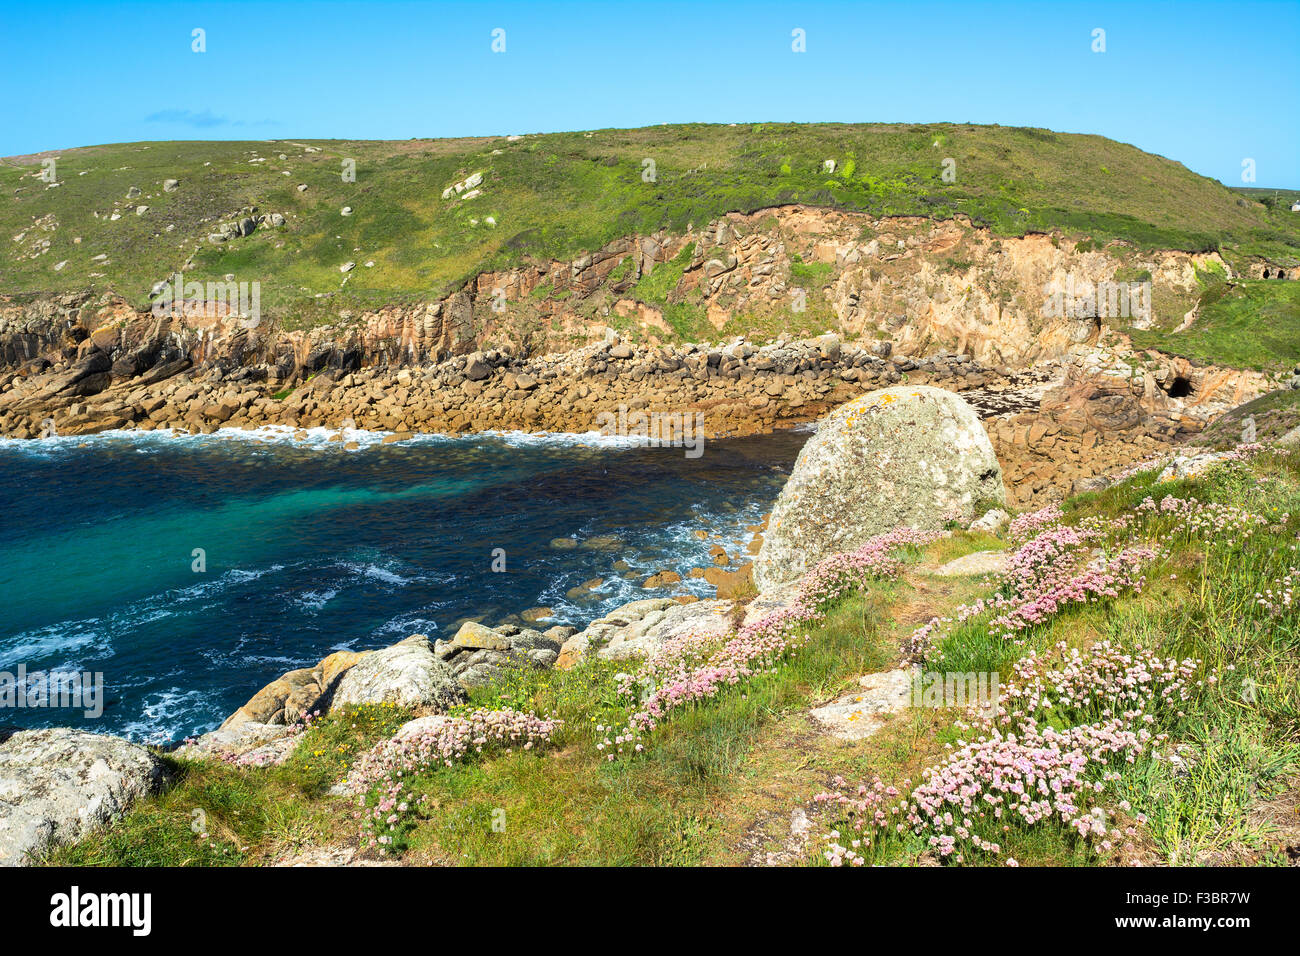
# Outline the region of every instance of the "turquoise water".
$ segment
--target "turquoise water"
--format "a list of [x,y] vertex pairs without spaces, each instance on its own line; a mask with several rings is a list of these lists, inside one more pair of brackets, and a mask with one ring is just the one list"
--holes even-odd
[[[687,458],[680,448],[645,448],[591,436],[426,436],[385,446],[377,437],[351,433],[363,446],[351,452],[317,432],[306,443],[268,431],[189,437],[123,433],[35,442],[0,441],[0,672],[66,670],[103,674],[105,707],[100,718],[86,718],[80,709],[0,708],[0,726],[72,725],[157,743],[210,729],[270,680],[289,669],[313,664],[333,650],[382,647],[415,632],[444,637],[462,617],[481,617],[491,624],[536,605],[555,608],[555,622],[581,626],[616,605],[650,594],[611,570],[620,557],[644,574],[709,564],[707,548],[692,532],[708,525],[734,554],[747,536],[743,529],[768,510],[806,435],[794,433],[708,443],[701,458]],[[553,537],[616,535],[624,543],[612,552],[551,549]],[[593,577],[606,578],[591,600],[571,602],[566,591]],[[494,549],[504,550],[505,572],[493,572]],[[683,587],[707,595],[704,582],[688,581]]]

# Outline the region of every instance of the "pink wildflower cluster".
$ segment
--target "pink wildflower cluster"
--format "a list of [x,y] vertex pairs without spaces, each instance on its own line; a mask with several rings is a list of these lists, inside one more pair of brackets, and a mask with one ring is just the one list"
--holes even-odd
[[361,822],[363,841],[366,846],[390,851],[411,807],[404,795],[406,777],[439,766],[451,766],[472,754],[481,754],[488,750],[507,751],[516,749],[529,750],[549,743],[562,724],[561,720],[508,709],[490,710],[481,708],[462,716],[442,715],[429,720],[424,728],[416,732],[401,733],[376,745],[355,761],[346,781],[346,788],[358,796],[358,809],[353,816]]
[[811,606],[820,607],[846,593],[866,588],[871,578],[895,578],[901,569],[901,561],[895,552],[902,547],[922,547],[943,536],[942,532],[916,530],[909,528],[901,528],[873,537],[854,551],[839,553],[823,559],[808,572],[801,583],[800,598]]
[[820,613],[800,602],[792,606],[779,610],[744,628],[697,664],[690,656],[682,656],[673,661],[656,655],[635,675],[629,675],[620,686],[625,692],[637,684],[651,689],[638,710],[628,719],[629,728],[637,732],[650,731],[668,712],[681,706],[715,697],[724,687],[733,686],[759,673],[772,672],[786,656],[806,641],[806,636],[798,631],[820,619]]
[[1036,511],[1017,516],[1008,524],[1007,535],[1009,540],[1013,543],[1022,543],[1038,535],[1046,529],[1059,523],[1063,517],[1063,513],[1059,507],[1053,504]]
[[[962,744],[903,799],[891,803],[880,781],[848,793],[838,781],[835,792],[817,796],[817,803],[834,807],[838,817],[825,839],[824,856],[832,865],[862,865],[871,848],[911,830],[943,858],[960,863],[970,851],[1001,856],[1001,842],[1012,828],[1051,823],[1067,826],[1100,853],[1109,853],[1135,833],[1131,825],[1116,826],[1100,803],[1119,768],[1167,741],[1160,727],[1178,718],[1197,689],[1217,682],[1213,676],[1197,680],[1202,661],[1161,657],[1141,646],[1130,651],[1104,640],[1081,652],[1061,643],[1045,654],[1031,653],[1017,661],[991,712],[971,711],[971,721],[957,726],[983,735]],[[936,618],[913,633],[908,649],[918,658],[932,654],[931,643],[943,628],[989,614],[989,633],[1009,637],[1043,623],[1069,605],[1111,598],[1144,587],[1144,572],[1174,535],[1202,536],[1218,545],[1249,535],[1269,522],[1240,508],[1166,496],[1158,505],[1149,497],[1131,515],[1083,522],[1076,528],[1061,524],[1059,509],[1049,508],[1017,520],[1011,535],[1020,542],[998,593],[959,608],[951,618]],[[1293,565],[1275,586],[1256,595],[1256,602],[1275,615],[1291,608],[1296,569]],[[1137,544],[1136,532],[1155,518],[1177,516],[1178,527],[1154,548]]]
[[1262,591],[1255,594],[1256,603],[1271,616],[1277,618],[1296,608],[1294,589],[1297,577],[1300,573],[1296,566],[1291,566],[1272,587],[1267,587]]
[[[1216,545],[1231,548],[1243,542],[1261,528],[1270,525],[1267,518],[1238,507],[1212,502],[1202,502],[1194,498],[1183,498],[1167,495],[1162,498],[1158,506],[1150,496],[1137,506],[1137,511],[1178,517],[1180,524],[1177,531],[1189,537],[1198,536],[1213,539]],[[1289,516],[1282,515],[1283,525]]]
[[[906,820],[942,857],[963,863],[963,846],[1000,856],[1001,846],[985,833],[1006,833],[1014,826],[1030,826],[1053,820],[1071,827],[1083,838],[1108,836],[1103,813],[1094,801],[1118,775],[1111,767],[1116,762],[1132,764],[1153,742],[1164,739],[1144,728],[1130,729],[1118,718],[1059,731],[1049,726],[1040,731],[1031,721],[1018,733],[998,735],[963,745],[943,765],[924,771],[925,781],[912,792]],[[1113,846],[1103,839],[1096,850],[1107,853]]]
[[1125,548],[1114,556],[1099,556],[1081,569],[1066,566],[1049,570],[1038,580],[1032,583],[1009,610],[992,620],[991,628],[1004,631],[1004,636],[1011,637],[1016,632],[1044,623],[1067,605],[1092,602],[1107,598],[1116,598],[1125,590],[1140,592],[1145,584],[1144,567],[1157,557],[1156,550],[1145,547]]
[[1134,463],[1108,475],[1112,484],[1119,484],[1143,472],[1162,468],[1170,461],[1169,456],[1158,456]]
[[624,675],[618,688],[625,696],[640,688],[646,690],[640,709],[630,716],[627,729],[615,735],[624,739],[604,742],[616,749],[606,755],[611,759],[619,744],[633,743],[640,750],[639,733],[653,730],[657,722],[676,708],[716,696],[723,689],[759,674],[774,671],[780,663],[806,640],[806,629],[822,621],[825,605],[840,596],[866,587],[870,580],[897,576],[902,566],[894,551],[905,546],[922,546],[940,537],[944,533],[901,528],[873,537],[856,550],[826,558],[805,575],[795,600],[790,604],[741,629],[721,646],[715,646],[691,634],[667,643],[643,663],[635,673]]
[[1047,528],[1025,542],[1010,555],[1004,577],[1012,593],[1026,594],[1035,591],[1047,577],[1059,573],[1063,565],[1076,565],[1078,560],[1077,551],[1096,536],[1094,532],[1068,525],[1056,525]]
[[843,776],[836,776],[832,782],[833,790],[816,795],[813,803],[830,807],[844,822],[841,828],[832,829],[826,836],[827,845],[823,854],[832,867],[839,867],[844,865],[861,866],[866,862],[865,851],[870,849],[879,833],[889,833],[890,821],[901,813],[907,804],[900,801],[900,790],[882,783],[878,777],[874,777],[871,785],[861,784],[851,789]]
[[486,749],[509,750],[517,748],[527,750],[548,743],[562,724],[559,719],[545,718],[507,708],[495,710],[480,708],[462,716],[442,715],[431,719],[422,730],[398,735],[381,742],[357,759],[348,775],[348,788],[354,792],[364,791],[374,784],[393,775],[402,776],[440,765],[451,766],[471,753],[482,754]]
[[[911,830],[942,858],[961,863],[969,851],[1001,856],[1000,840],[1013,829],[1054,822],[1071,828],[1100,854],[1113,851],[1116,839],[1134,836],[1134,828],[1109,825],[1101,801],[1118,774],[1115,766],[1129,764],[1168,738],[1154,726],[1161,717],[1181,715],[1180,706],[1189,699],[1200,661],[1163,659],[1142,648],[1129,654],[1110,642],[1100,642],[1084,653],[1060,643],[1049,656],[1029,655],[1016,663],[1011,680],[1002,688],[994,715],[975,718],[989,734],[963,743],[940,764],[924,771],[922,782],[904,799],[877,779],[852,791],[837,777],[834,791],[817,795],[815,803],[832,808],[836,821],[824,837],[823,857],[833,866],[864,864],[870,849]],[[1039,723],[1049,720],[1066,723],[1087,720],[1063,730]]]
[[[293,751],[293,746],[269,746],[255,748],[238,754],[228,751],[215,751],[214,755],[221,761],[231,766],[240,767],[264,767],[282,764]],[[303,714],[298,721],[288,727],[286,738],[295,738],[310,728],[315,719],[320,716],[320,710]],[[193,739],[186,739],[185,744],[193,743]]]
[[1144,568],[1156,559],[1159,553],[1153,548],[1138,546],[1125,547],[1112,555],[1101,554],[1089,559],[1092,544],[1107,534],[1128,528],[1127,520],[1077,526],[1058,524],[1060,510],[1050,507],[1021,518],[1030,518],[1016,532],[1022,536],[1034,531],[1009,557],[1000,592],[959,608],[952,618],[935,618],[913,631],[905,645],[912,659],[937,661],[931,650],[937,637],[954,623],[962,623],[988,611],[996,612],[987,625],[990,633],[1013,641],[1020,632],[1042,624],[1070,605],[1118,597],[1124,591],[1139,591],[1145,586]]
[[1249,461],[1263,452],[1266,448],[1262,443],[1256,442],[1238,444],[1234,449],[1223,454],[1219,460],[1225,462],[1234,462]]
[[1109,718],[1150,723],[1156,710],[1171,706],[1180,717],[1180,706],[1191,698],[1193,688],[1201,685],[1193,679],[1202,662],[1192,659],[1162,658],[1141,646],[1130,652],[1108,640],[1093,644],[1085,653],[1060,641],[1048,654],[1031,653],[1017,662],[1010,679],[1002,686],[996,711],[990,715],[976,714],[976,725],[986,730],[1022,724],[1027,720],[1077,723],[1089,720]]

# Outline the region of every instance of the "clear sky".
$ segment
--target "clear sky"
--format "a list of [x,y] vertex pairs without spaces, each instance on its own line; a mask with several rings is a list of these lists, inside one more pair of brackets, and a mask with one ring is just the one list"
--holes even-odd
[[[1243,159],[1255,159],[1258,186],[1300,188],[1300,0],[1261,2],[1063,2],[719,3],[706,0],[581,3],[290,2],[160,3],[0,0],[0,63],[5,91],[0,156],[110,142],[171,139],[412,138],[632,127],[668,122],[875,121],[996,123],[1104,135],[1171,158],[1228,184],[1240,184]],[[205,30],[206,53],[192,52],[194,28]],[[493,30],[505,30],[505,52],[492,52]],[[792,51],[793,30],[804,30],[806,53]],[[1093,52],[1095,29],[1105,30],[1105,52]]]

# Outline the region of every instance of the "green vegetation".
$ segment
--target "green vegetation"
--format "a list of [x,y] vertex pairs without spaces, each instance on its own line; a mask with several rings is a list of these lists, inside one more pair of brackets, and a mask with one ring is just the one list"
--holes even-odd
[[834,263],[804,263],[796,253],[792,258],[791,267],[791,275],[792,281],[808,290],[820,289],[826,286],[830,280],[834,271]]
[[1196,360],[1264,370],[1280,370],[1300,364],[1300,282],[1269,280],[1244,280],[1228,283],[1219,279],[1203,286],[1197,318],[1187,330],[1175,333],[1171,330],[1134,330],[1130,333],[1135,347],[1156,349]]
[[[1300,216],[1226,188],[1173,162],[1100,137],[991,126],[923,125],[764,124],[734,127],[696,124],[534,136],[421,141],[154,142],[85,147],[56,153],[57,187],[40,180],[40,156],[0,160],[0,234],[5,237],[4,293],[114,291],[143,306],[154,283],[180,269],[192,280],[212,281],[227,273],[262,284],[262,309],[289,327],[307,326],[346,309],[440,296],[460,286],[482,269],[514,265],[530,257],[570,258],[624,235],[698,226],[724,213],[798,202],[882,215],[967,216],[1005,236],[1058,229],[1099,242],[1122,237],[1140,246],[1272,255],[1280,261],[1300,262]],[[287,224],[213,245],[206,236],[250,206],[287,216]],[[481,171],[480,196],[442,199],[443,189]],[[957,182],[941,181],[943,158],[957,161]],[[645,157],[656,160],[657,182],[641,180]],[[356,160],[356,182],[343,181],[343,162]],[[162,192],[162,181],[179,179],[177,191]],[[825,159],[837,160],[834,176],[822,169]],[[349,260],[358,266],[345,276],[338,267]],[[144,195],[126,199],[132,186]]]

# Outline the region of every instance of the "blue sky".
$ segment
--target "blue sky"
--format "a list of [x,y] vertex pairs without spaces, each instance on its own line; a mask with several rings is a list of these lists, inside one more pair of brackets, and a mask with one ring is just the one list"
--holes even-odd
[[[1255,159],[1258,186],[1300,187],[1300,2],[1058,3],[716,3],[705,0],[586,3],[229,2],[200,4],[1,1],[0,70],[4,70],[6,114],[0,126],[0,156],[108,142],[169,139],[410,138],[643,126],[666,122],[875,121],[999,123],[1105,135],[1178,160],[1200,173],[1240,185],[1243,158]],[[193,28],[206,30],[206,53],[191,52]],[[805,30],[807,52],[793,53],[791,31]],[[505,29],[505,53],[490,49],[495,28]],[[1096,28],[1105,30],[1105,53],[1091,51]]]

